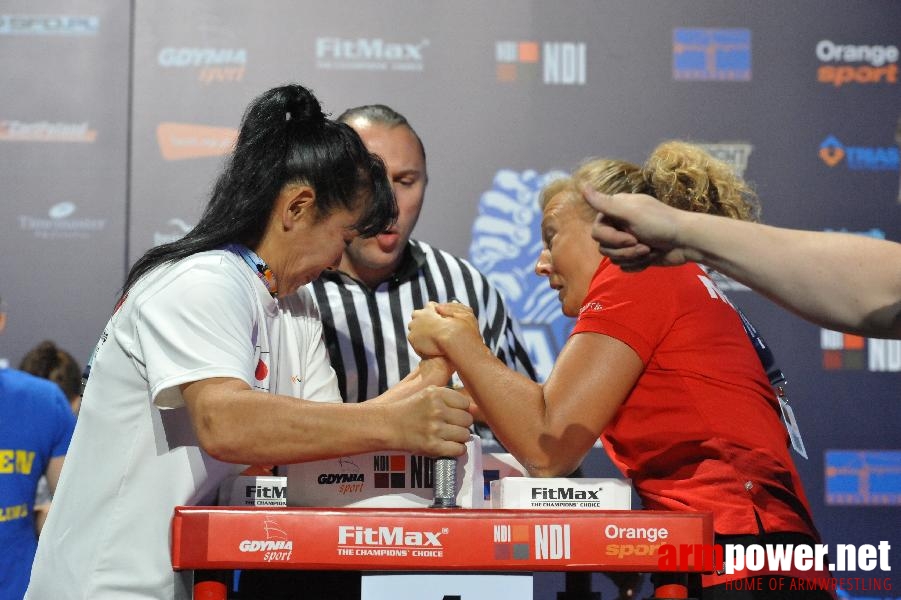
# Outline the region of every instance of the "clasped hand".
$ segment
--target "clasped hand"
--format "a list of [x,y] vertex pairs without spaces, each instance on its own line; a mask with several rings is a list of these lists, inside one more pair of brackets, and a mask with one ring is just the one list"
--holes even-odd
[[457,302],[441,304],[429,302],[427,306],[412,313],[412,318],[408,326],[408,340],[416,352],[422,357],[445,356],[449,354],[453,344],[462,342],[468,333],[474,333],[479,336],[478,322],[471,308]]

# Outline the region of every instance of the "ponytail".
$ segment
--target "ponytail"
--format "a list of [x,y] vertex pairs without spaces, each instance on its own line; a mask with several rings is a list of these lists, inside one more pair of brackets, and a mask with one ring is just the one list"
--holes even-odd
[[209,201],[197,225],[181,239],[149,249],[131,268],[123,288],[126,293],[141,276],[161,264],[176,261],[196,253],[217,248],[229,243],[238,243],[254,248],[260,242],[275,201],[283,187],[290,183],[303,183],[315,188],[317,216],[324,217],[339,209],[355,210],[363,206],[362,216],[354,226],[363,237],[371,236],[386,230],[397,217],[397,209],[384,165],[379,158],[368,152],[357,134],[348,125],[327,119],[315,95],[297,83],[271,89],[255,99],[245,111],[234,150],[215,184]]

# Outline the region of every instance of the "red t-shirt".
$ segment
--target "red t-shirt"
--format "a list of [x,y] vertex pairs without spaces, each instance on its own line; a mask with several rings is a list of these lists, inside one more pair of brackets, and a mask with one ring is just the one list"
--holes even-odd
[[712,511],[717,534],[758,534],[755,511],[766,532],[800,532],[817,537],[803,489],[789,453],[788,438],[769,381],[733,307],[697,265],[649,268],[639,273],[625,273],[605,258],[594,277],[572,334],[590,332],[608,335],[629,345],[644,363],[644,369],[631,393],[600,436],[611,459],[633,483],[647,510]]

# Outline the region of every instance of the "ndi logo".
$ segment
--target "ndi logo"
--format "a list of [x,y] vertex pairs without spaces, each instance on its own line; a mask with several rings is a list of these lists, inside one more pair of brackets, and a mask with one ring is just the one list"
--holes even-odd
[[498,81],[511,82],[522,80],[535,81],[540,76],[542,83],[549,85],[585,85],[587,78],[586,43],[575,42],[497,41],[495,45],[496,73]]
[[494,555],[495,560],[529,560],[531,553],[531,539],[529,527],[526,525],[494,524],[493,529]]
[[561,171],[538,172],[533,170],[517,171],[502,169],[496,173],[491,189],[482,194],[479,203],[478,215],[473,224],[469,259],[504,296],[510,309],[520,322],[526,346],[540,379],[544,380],[550,372],[556,357],[572,329],[573,321],[562,314],[557,294],[548,284],[546,279],[534,274],[535,262],[543,246],[540,229],[542,215],[538,202],[539,193],[549,182],[567,174]]
[[866,370],[872,372],[901,372],[901,340],[877,339],[867,338],[825,329],[820,329],[820,343],[823,354],[823,368],[827,370]]
[[835,167],[844,161],[848,169],[853,170],[886,171],[899,170],[899,149],[895,147],[872,147],[846,146],[833,135],[829,135],[821,144],[818,151],[819,158],[829,167]]
[[673,79],[685,81],[751,81],[751,30],[742,28],[727,29],[707,28],[675,28],[673,32],[672,48],[673,56]]
[[550,524],[534,525],[533,531],[526,525],[494,524],[493,529],[494,555],[495,560],[528,560],[532,554],[531,549],[534,539],[534,560],[553,560],[570,559],[572,555],[571,548],[571,530],[569,524]]
[[406,456],[402,455],[377,455],[373,457],[373,487],[377,489],[406,488]]

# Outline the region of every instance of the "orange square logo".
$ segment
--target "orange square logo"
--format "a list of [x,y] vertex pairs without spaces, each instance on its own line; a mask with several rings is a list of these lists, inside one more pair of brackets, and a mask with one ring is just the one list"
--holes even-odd
[[829,370],[842,369],[842,355],[841,351],[833,350],[827,350],[823,352],[823,368]]
[[511,541],[515,543],[529,542],[529,527],[525,525],[514,525],[511,529]]
[[847,334],[843,334],[843,342],[845,350],[861,350],[864,348],[864,344],[865,338],[859,336]]
[[535,63],[539,61],[539,45],[535,42],[520,42],[518,50],[519,58],[519,62],[531,63]]
[[498,64],[496,75],[499,81],[511,82],[517,80],[517,68],[515,64],[506,63],[504,64]]

